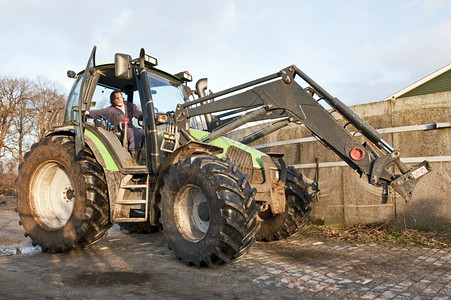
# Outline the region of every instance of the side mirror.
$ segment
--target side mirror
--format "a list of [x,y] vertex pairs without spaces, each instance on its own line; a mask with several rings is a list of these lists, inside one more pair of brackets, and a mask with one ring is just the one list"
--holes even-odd
[[129,55],[117,53],[116,55],[115,53],[115,74],[118,78],[127,80],[132,79],[133,75],[131,65],[131,56]]
[[69,78],[73,78],[73,79],[77,77],[77,75],[74,71],[70,70],[67,71],[67,75]]

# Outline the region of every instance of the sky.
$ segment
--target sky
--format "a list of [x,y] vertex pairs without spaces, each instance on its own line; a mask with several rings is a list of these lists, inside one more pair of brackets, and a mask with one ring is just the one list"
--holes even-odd
[[59,84],[63,93],[68,93],[74,81],[65,75],[68,69],[78,72],[85,68],[87,60],[93,46],[97,46],[96,63],[113,62],[115,52],[126,53],[136,58],[141,48],[158,59],[160,69],[173,73],[188,70],[195,80],[208,77],[209,88],[215,92],[274,73],[290,65],[294,64],[330,93],[348,105],[380,101],[426,76],[451,63],[451,0],[365,0],[347,1],[317,0],[313,1],[295,0],[278,1],[270,0],[234,0],[148,1],[82,0],[75,1],[57,0],[0,0],[0,76],[34,79],[40,77]]

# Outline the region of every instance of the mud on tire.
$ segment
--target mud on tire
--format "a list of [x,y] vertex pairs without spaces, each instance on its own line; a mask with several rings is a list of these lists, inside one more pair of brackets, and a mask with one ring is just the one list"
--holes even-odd
[[107,193],[107,188],[102,168],[97,162],[89,149],[83,150],[76,161],[75,156],[75,145],[72,137],[66,136],[51,136],[45,138],[33,146],[30,152],[25,155],[24,162],[19,166],[17,208],[20,218],[20,223],[24,226],[26,236],[30,236],[34,245],[39,245],[44,252],[61,252],[76,248],[87,246],[96,242],[107,234],[107,230],[111,225],[109,221]]
[[261,210],[258,215],[258,218],[261,224],[260,228],[256,235],[256,239],[259,241],[265,241],[267,242],[286,238],[294,234],[305,225],[306,218],[311,210],[310,203],[314,194],[310,190],[309,180],[301,174],[296,172],[291,166],[287,171],[286,186],[285,190],[286,198],[286,209],[284,213],[276,215],[272,214],[269,207],[267,210]]
[[164,178],[164,184],[161,191],[161,202],[163,233],[168,241],[168,247],[173,250],[176,257],[188,265],[195,265],[199,267],[217,265],[229,262],[245,254],[255,241],[255,234],[258,229],[259,224],[256,218],[258,209],[254,199],[255,192],[250,186],[245,175],[229,162],[217,158],[213,156],[192,156],[184,159],[170,167],[169,171]]

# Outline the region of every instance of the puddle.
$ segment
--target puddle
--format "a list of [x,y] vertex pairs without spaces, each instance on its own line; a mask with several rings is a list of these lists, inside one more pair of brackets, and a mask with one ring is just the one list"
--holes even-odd
[[0,245],[0,257],[2,256],[23,255],[29,255],[41,252],[41,248],[38,246],[26,245],[28,246],[4,246]]

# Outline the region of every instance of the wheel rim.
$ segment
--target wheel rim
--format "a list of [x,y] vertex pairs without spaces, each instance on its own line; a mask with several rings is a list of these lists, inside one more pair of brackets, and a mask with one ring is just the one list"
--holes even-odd
[[48,230],[58,230],[65,226],[72,215],[74,208],[75,201],[74,184],[67,170],[61,164],[54,162],[47,162],[39,167],[34,174],[30,184],[31,194],[30,198],[33,216],[40,225]]
[[185,239],[194,242],[201,240],[205,236],[210,224],[209,209],[206,196],[199,187],[189,185],[182,188],[182,189],[177,196],[174,205],[174,216],[179,232],[183,235]]

